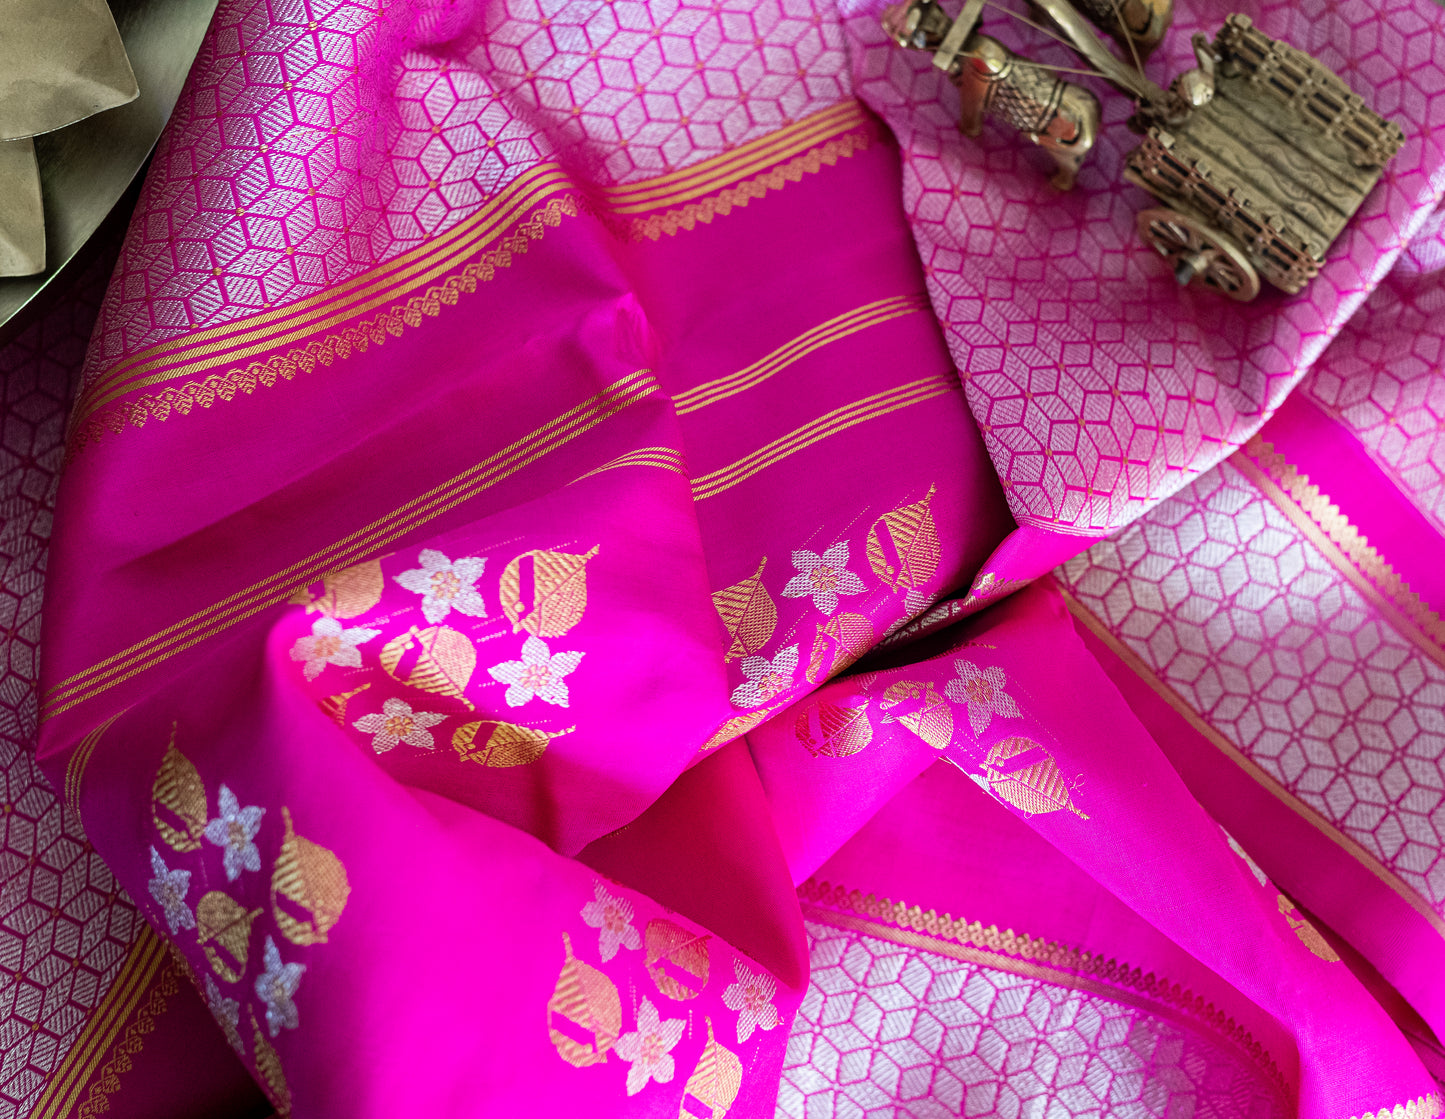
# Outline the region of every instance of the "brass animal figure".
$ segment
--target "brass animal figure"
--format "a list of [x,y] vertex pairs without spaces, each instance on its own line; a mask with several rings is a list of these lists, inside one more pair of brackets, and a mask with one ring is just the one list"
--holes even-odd
[[1078,170],[1093,144],[1100,128],[1101,112],[1097,98],[1083,87],[1061,79],[1020,57],[991,36],[973,33],[950,76],[962,98],[961,130],[970,137],[978,136],[985,113],[1000,118],[1050,154],[1058,169],[1050,181],[1059,190],[1072,188]]

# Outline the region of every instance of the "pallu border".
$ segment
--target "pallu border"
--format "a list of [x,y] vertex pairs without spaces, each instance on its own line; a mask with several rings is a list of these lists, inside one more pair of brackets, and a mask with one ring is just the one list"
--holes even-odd
[[1195,1032],[1207,1031],[1208,1038],[1258,1071],[1288,1115],[1294,1111],[1294,1097],[1278,1065],[1265,1047],[1231,1017],[1189,990],[1111,958],[1023,934],[924,910],[811,878],[798,888],[803,916],[831,926],[1097,996],[1140,1009]]
[[[119,1084],[111,1079],[129,1068],[130,1053],[120,1053],[116,1043],[132,1036],[137,1039],[153,1030],[156,1018],[165,1008],[165,998],[156,1006],[155,994],[143,1005],[141,999],[154,982],[158,970],[170,960],[167,944],[149,925],[141,921],[139,932],[110,987],[47,1082],[27,1119],[62,1119],[75,1113],[78,1099],[89,1084],[90,1088],[83,1106],[97,1114],[105,1109],[104,1100]],[[125,1038],[120,1037],[129,1022]]]
[[391,261],[295,303],[151,345],[115,363],[85,386],[73,411],[67,443],[70,456],[105,436],[216,405],[336,364],[424,324],[492,280],[564,219],[588,213],[624,239],[658,239],[708,223],[870,147],[883,127],[861,103],[849,99],[732,150],[665,175],[621,187],[603,187],[584,194],[560,165],[549,161],[527,171],[457,226]]

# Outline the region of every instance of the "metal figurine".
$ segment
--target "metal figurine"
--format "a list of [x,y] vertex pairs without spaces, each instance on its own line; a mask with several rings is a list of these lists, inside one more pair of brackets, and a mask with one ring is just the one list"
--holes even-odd
[[[1404,141],[1399,127],[1374,114],[1337,76],[1296,48],[1261,34],[1244,14],[1231,15],[1212,42],[1200,34],[1192,39],[1197,65],[1163,90],[1144,76],[1141,61],[1159,41],[1172,16],[1172,0],[1082,0],[1083,15],[1066,0],[1034,0],[1034,4],[1098,75],[1136,102],[1130,125],[1145,139],[1126,159],[1125,177],[1165,204],[1139,214],[1139,234],[1166,259],[1180,284],[1196,284],[1238,300],[1253,299],[1263,280],[1295,294],[1318,273],[1326,253]],[[1001,119],[1049,152],[1057,165],[1053,185],[1069,190],[1101,124],[1099,104],[1091,91],[1050,74],[1055,69],[1022,58],[977,28],[986,0],[967,0],[959,17],[951,21],[936,0],[904,0],[883,13],[883,27],[901,46],[933,52],[934,65],[947,73],[962,95],[961,131],[976,137],[985,112]],[[1126,46],[1133,64],[1122,62],[1090,26],[1097,25]]]

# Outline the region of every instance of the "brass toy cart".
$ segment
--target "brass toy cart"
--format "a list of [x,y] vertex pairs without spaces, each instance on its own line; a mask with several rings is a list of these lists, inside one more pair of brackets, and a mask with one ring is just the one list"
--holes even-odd
[[[1158,43],[1173,13],[1168,0],[1132,0],[1108,22],[1090,7],[1085,12],[1130,50],[1132,67],[1115,56],[1068,0],[1035,0],[1040,10],[1098,75],[1135,99],[1137,110],[1131,124],[1145,139],[1126,159],[1125,177],[1163,203],[1138,215],[1139,234],[1165,258],[1181,285],[1192,283],[1243,301],[1258,294],[1261,277],[1286,292],[1297,293],[1317,274],[1331,246],[1404,141],[1399,127],[1377,115],[1334,74],[1300,50],[1258,32],[1246,15],[1232,14],[1212,42],[1197,33],[1192,42],[1198,65],[1163,90],[1143,76],[1141,55]],[[1061,69],[1030,62],[975,29],[986,0],[967,0],[959,19],[950,21],[935,0],[910,0],[886,11],[883,25],[902,46],[933,51],[935,66],[946,71],[963,96],[963,131],[976,135],[983,113],[995,113],[1049,152],[1059,166],[1054,185],[1068,189],[1099,128],[1098,100],[1084,88],[1048,73]],[[1130,23],[1150,29],[1142,42],[1128,31]]]

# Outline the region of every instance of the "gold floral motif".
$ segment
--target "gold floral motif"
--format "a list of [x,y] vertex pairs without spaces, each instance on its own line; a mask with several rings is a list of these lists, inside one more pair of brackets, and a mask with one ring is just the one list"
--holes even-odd
[[278,1119],[288,1119],[292,1104],[291,1094],[278,1054],[264,1035],[256,1019],[254,1010],[248,1006],[247,1010],[253,1034],[254,1067],[267,1097],[276,1110]]
[[208,815],[207,794],[196,768],[175,746],[175,729],[173,725],[171,740],[153,782],[152,811],[154,824],[163,840],[178,852],[189,852],[200,849]]
[[879,705],[885,723],[898,722],[933,748],[939,750],[945,749],[951,741],[954,727],[952,708],[935,690],[932,683],[904,680],[892,684],[885,690]]
[[874,644],[874,629],[869,619],[859,613],[843,612],[831,618],[817,629],[806,674],[807,680],[812,683],[821,683],[843,672],[865,654]]
[[747,655],[756,653],[767,644],[776,629],[777,613],[775,603],[760,580],[768,559],[763,557],[754,573],[740,582],[712,593],[712,600],[731,641],[725,656],[725,662]]
[[[333,852],[295,833],[289,809],[283,805],[284,839],[274,867],[271,886],[271,906],[278,929],[293,943],[303,946],[327,942],[327,934],[341,917],[351,891],[344,865]],[[304,914],[299,917],[292,907]],[[291,904],[283,907],[281,899]]]
[[743,1070],[742,1063],[736,1055],[716,1041],[711,1018],[705,1018],[707,1042],[693,1072],[686,1083],[679,1112],[679,1119],[724,1119],[740,1092]]
[[1067,809],[1084,819],[1090,818],[1072,803],[1069,788],[1055,760],[1042,745],[1026,737],[1014,736],[1002,740],[991,746],[983,766],[988,787],[1000,798],[1026,814],[1039,815]]
[[587,604],[586,566],[600,551],[595,546],[583,554],[537,550],[521,554],[509,563],[501,576],[499,592],[503,611],[512,623],[514,633],[524,629],[536,637],[555,637],[563,635],[581,620]]
[[341,570],[322,575],[322,594],[312,595],[307,588],[300,589],[288,600],[290,604],[304,606],[308,614],[316,611],[336,619],[348,619],[360,616],[375,607],[382,599],[385,583],[379,560],[373,560]]
[[[460,759],[493,768],[505,768],[531,764],[543,756],[551,739],[573,732],[575,727],[553,732],[507,723],[482,720],[465,724],[453,731],[451,742]],[[485,725],[492,728],[480,744],[476,741]]]
[[647,970],[662,995],[675,1001],[684,1001],[697,997],[707,984],[709,972],[708,937],[704,934],[695,934],[666,919],[659,918],[648,922],[644,935]]
[[1340,962],[1340,957],[1319,931],[1298,910],[1292,901],[1281,892],[1277,896],[1277,903],[1279,911],[1304,945],[1315,955],[1326,962]]
[[569,935],[563,931],[564,961],[553,993],[547,1005],[547,1015],[550,1038],[562,1059],[579,1068],[607,1061],[608,1052],[619,1037],[622,1017],[620,997],[616,985],[605,974],[575,958]]
[[[475,648],[466,636],[442,624],[419,630],[415,627],[393,639],[384,646],[379,658],[383,670],[399,682],[426,692],[457,698],[471,711],[475,705],[465,696],[465,689],[475,669],[477,660]],[[414,651],[416,660],[412,661],[406,656]]]
[[318,701],[318,706],[322,712],[342,727],[347,726],[346,713],[349,700],[372,687],[369,681],[352,690],[330,696]]
[[936,573],[941,557],[941,546],[931,510],[931,500],[937,486],[931,485],[926,495],[918,502],[901,506],[885,514],[872,525],[867,536],[867,552],[870,565],[876,576],[892,590],[906,589],[905,604],[910,611],[923,610],[928,604],[921,587]]
[[826,702],[817,702],[806,707],[795,720],[795,734],[799,742],[815,757],[846,757],[858,753],[869,745],[872,739],[873,729],[868,719],[866,707],[846,707]]
[[197,934],[199,943],[216,976],[229,983],[236,983],[245,972],[248,959],[248,944],[251,925],[261,913],[260,909],[248,911],[222,891],[214,890],[203,895],[196,907]]

